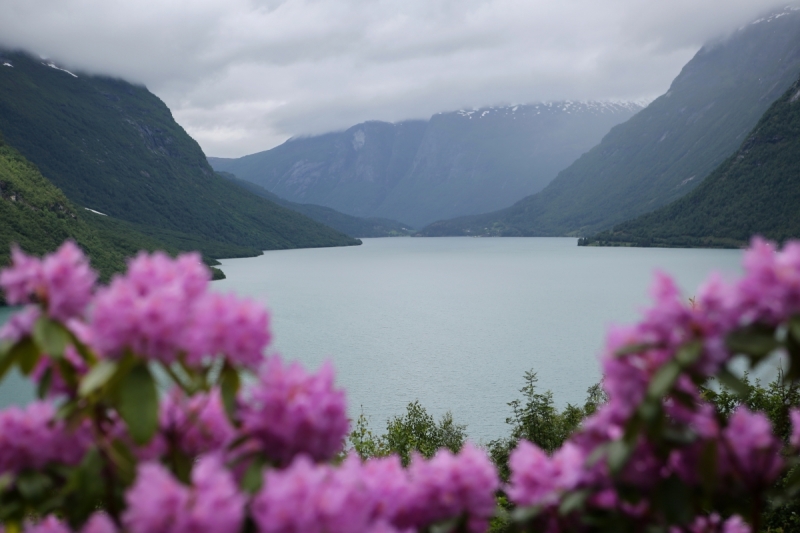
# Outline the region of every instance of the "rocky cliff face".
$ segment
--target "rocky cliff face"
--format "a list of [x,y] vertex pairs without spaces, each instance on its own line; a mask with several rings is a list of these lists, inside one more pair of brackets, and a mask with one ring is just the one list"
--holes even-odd
[[563,168],[596,143],[615,125],[625,121],[642,108],[636,104],[562,102],[545,104],[496,107],[436,114],[427,121],[411,121],[399,123],[367,122],[337,133],[291,140],[271,150],[235,159],[208,158],[214,169],[233,173],[291,201],[324,205],[352,215],[392,218],[419,227],[431,221],[464,214],[479,213],[506,206],[526,195],[541,189]]

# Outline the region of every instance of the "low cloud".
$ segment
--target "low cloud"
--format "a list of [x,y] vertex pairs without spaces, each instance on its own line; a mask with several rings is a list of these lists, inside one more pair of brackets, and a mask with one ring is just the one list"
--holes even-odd
[[657,2],[638,0],[140,0],[136,2],[105,0],[5,0],[0,6],[0,46],[19,47],[50,57],[71,69],[114,75],[145,84],[168,104],[179,123],[196,138],[208,155],[233,157],[271,148],[289,137],[340,129],[368,119],[393,121],[428,117],[435,112],[488,105],[568,99],[623,100],[651,99],[665,91],[672,80],[705,41],[731,32],[761,14],[787,3],[759,0],[676,0]]

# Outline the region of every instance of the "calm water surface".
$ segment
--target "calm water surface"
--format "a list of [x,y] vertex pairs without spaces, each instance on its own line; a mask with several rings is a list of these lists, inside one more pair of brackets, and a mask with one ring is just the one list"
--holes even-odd
[[[228,280],[213,283],[214,289],[262,300],[271,310],[274,341],[270,351],[315,369],[327,358],[335,364],[339,384],[346,388],[352,416],[367,413],[374,429],[383,430],[387,418],[402,413],[409,401],[418,400],[436,417],[451,409],[457,422],[466,424],[471,439],[484,441],[506,434],[507,403],[517,397],[525,370],[537,371],[542,389],[551,389],[558,405],[583,402],[586,389],[601,378],[597,359],[608,324],[634,321],[638,310],[648,302],[647,289],[656,268],[674,274],[688,298],[712,270],[731,275],[740,273],[741,250],[603,248],[577,247],[574,238],[394,238],[366,240],[358,247],[270,251],[259,257],[221,261]],[[25,403],[32,397],[31,389],[16,376],[0,386],[0,404]],[[0,308],[0,323],[10,311]]]
[[389,238],[367,239],[358,247],[270,251],[260,257],[222,261],[227,280],[213,284],[219,291],[231,291],[263,301],[272,311],[274,340],[272,351],[316,369],[327,358],[335,364],[339,383],[347,389],[352,416],[362,409],[375,429],[383,429],[387,418],[402,413],[409,401],[418,400],[437,417],[450,409],[458,423],[466,423],[471,438],[484,441],[506,434],[507,403],[517,397],[525,370],[537,371],[541,388],[551,389],[558,404],[583,402],[586,389],[601,378],[597,356],[603,343],[605,329],[610,323],[631,322],[648,299],[647,292],[654,270],[661,269],[674,275],[689,297],[712,270],[731,276],[740,273],[741,250],[658,249],[577,247],[575,238]]

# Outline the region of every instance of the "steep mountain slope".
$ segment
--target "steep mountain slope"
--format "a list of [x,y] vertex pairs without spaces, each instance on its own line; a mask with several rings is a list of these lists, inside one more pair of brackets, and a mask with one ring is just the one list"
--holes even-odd
[[[138,232],[127,223],[104,216],[91,213],[74,205],[63,193],[40,174],[37,168],[28,161],[18,152],[5,144],[0,135],[0,267],[10,263],[10,244],[16,243],[29,253],[39,255],[55,250],[66,239],[73,239],[89,254],[93,267],[99,271],[102,278],[106,280],[115,272],[124,271],[126,258],[143,249],[149,250],[162,249],[174,254],[178,249],[168,244]],[[215,271],[216,276],[221,278],[221,272]]]
[[424,235],[494,234],[499,235],[543,235],[590,234],[664,205],[690,191],[736,149],[764,112],[795,80],[800,70],[800,11],[789,9],[745,26],[726,39],[705,45],[683,69],[668,91],[627,122],[614,128],[599,144],[563,171],[543,190],[504,210],[476,217],[439,222],[423,230]]
[[440,218],[483,212],[505,206],[544,187],[558,172],[599,141],[611,127],[629,118],[641,108],[635,104],[561,102],[556,104],[524,105],[436,114],[428,121],[414,121],[395,124],[372,122],[357,125],[343,132],[291,140],[271,150],[232,160],[209,158],[213,167],[258,184],[290,201],[324,205],[355,216],[375,216],[405,221],[417,227]]
[[619,225],[612,230],[581,241],[582,244],[657,246],[743,246],[755,233],[778,241],[800,237],[800,80],[777,101],[767,111],[736,152],[708,176],[704,182],[688,195],[660,209]]
[[364,218],[343,214],[331,208],[312,204],[302,204],[288,201],[251,182],[241,179],[230,173],[221,171],[217,173],[224,178],[253,193],[306,216],[314,220],[352,237],[357,238],[368,238],[398,236],[407,236],[411,234],[410,228],[405,224],[392,220],[377,218]]
[[21,53],[2,52],[0,57],[0,128],[9,144],[17,149],[72,200],[78,204],[157,231],[186,233],[201,241],[212,240],[260,250],[270,249],[358,244],[353,239],[233,185],[216,175],[208,165],[200,147],[173,119],[168,108],[146,88],[115,79],[71,73]]

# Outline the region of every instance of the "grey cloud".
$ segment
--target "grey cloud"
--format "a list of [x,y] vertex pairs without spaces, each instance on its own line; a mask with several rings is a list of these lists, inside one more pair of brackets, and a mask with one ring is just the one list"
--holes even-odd
[[675,0],[666,3],[643,0],[280,0],[6,0],[0,4],[0,45],[24,48],[51,57],[72,69],[114,75],[145,84],[169,105],[177,119],[211,156],[237,156],[272,147],[291,136],[341,129],[367,119],[396,120],[427,117],[436,112],[467,107],[564,99],[651,99],[664,91],[683,65],[708,39],[725,35],[781,3],[768,0]]

